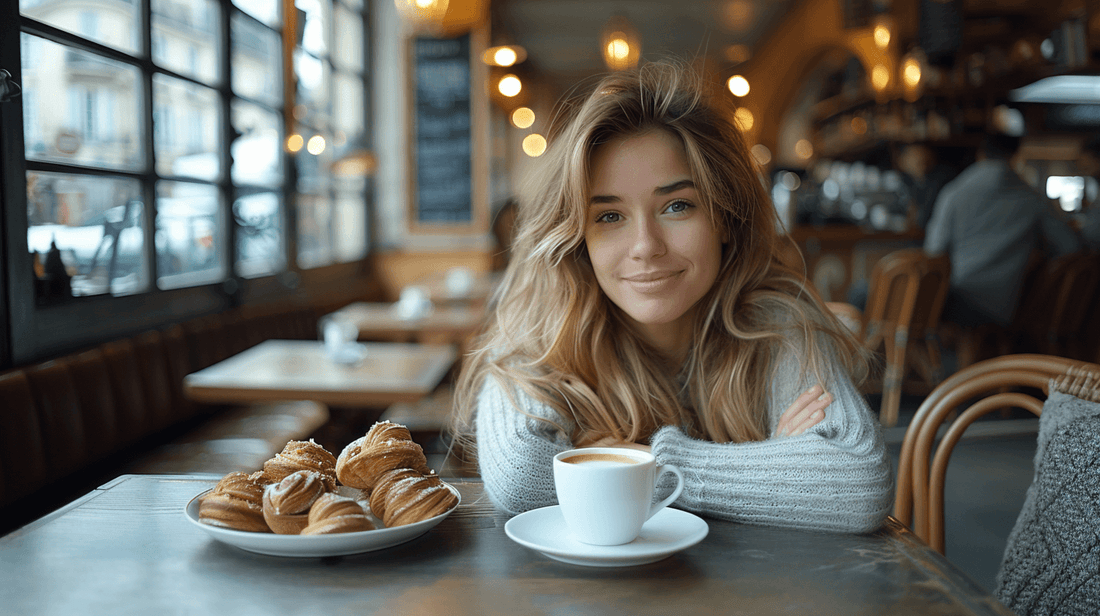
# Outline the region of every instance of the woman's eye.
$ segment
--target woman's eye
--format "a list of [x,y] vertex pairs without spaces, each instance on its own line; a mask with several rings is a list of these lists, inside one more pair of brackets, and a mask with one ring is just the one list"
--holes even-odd
[[692,204],[686,201],[678,200],[673,202],[666,207],[666,212],[676,213],[680,213],[685,211],[692,207]]
[[607,212],[600,215],[596,220],[596,222],[613,223],[621,221],[621,216],[615,212]]

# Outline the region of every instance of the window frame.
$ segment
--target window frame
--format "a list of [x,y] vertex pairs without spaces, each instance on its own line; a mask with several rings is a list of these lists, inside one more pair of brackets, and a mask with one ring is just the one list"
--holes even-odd
[[[139,6],[141,49],[134,56],[21,15],[18,1],[0,4],[0,68],[8,69],[15,83],[22,83],[21,33],[25,32],[139,68],[142,119],[145,153],[141,171],[102,170],[78,165],[26,160],[23,127],[23,97],[0,104],[0,245],[4,264],[0,271],[0,315],[6,326],[0,330],[0,370],[16,367],[150,329],[243,305],[282,302],[304,303],[361,279],[363,285],[371,283],[367,262],[374,247],[371,228],[375,198],[373,181],[368,177],[363,189],[366,226],[367,254],[363,259],[304,270],[297,264],[296,221],[297,176],[292,155],[283,156],[284,186],[276,192],[282,200],[285,270],[255,278],[242,277],[236,270],[236,227],[231,210],[240,190],[231,181],[231,145],[236,136],[231,122],[232,101],[258,102],[231,92],[230,16],[235,13],[253,21],[254,17],[232,5],[231,0],[216,0],[224,49],[218,51],[222,78],[216,86],[153,64],[152,53],[151,0],[134,0]],[[144,257],[149,267],[149,286],[144,292],[124,296],[94,295],[50,305],[38,305],[34,293],[35,278],[27,242],[26,178],[27,170],[109,176],[139,181],[144,202]],[[177,289],[159,289],[156,283],[156,181],[163,179],[154,167],[152,81],[154,73],[216,89],[219,95],[221,178],[207,184],[217,186],[227,230],[221,250],[227,273],[221,282]],[[368,103],[373,89],[371,2],[357,9],[339,0],[323,0],[331,4],[341,4],[363,18],[363,83]],[[289,21],[285,18],[282,36],[284,102],[277,110],[285,128],[294,100],[293,66],[287,49]],[[364,105],[363,126],[369,140],[373,137],[369,105]],[[284,11],[295,8],[293,0],[283,0]]]

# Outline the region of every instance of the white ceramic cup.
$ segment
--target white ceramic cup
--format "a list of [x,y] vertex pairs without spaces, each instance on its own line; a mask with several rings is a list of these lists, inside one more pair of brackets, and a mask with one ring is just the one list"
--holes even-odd
[[[561,512],[573,537],[583,543],[595,545],[619,545],[631,542],[639,535],[645,522],[655,514],[678,498],[683,488],[683,475],[675,465],[658,465],[652,453],[626,448],[582,448],[559,453],[554,457],[553,466],[557,496]],[[677,476],[677,485],[671,494],[657,503],[653,503],[657,480],[664,472],[670,472]]]

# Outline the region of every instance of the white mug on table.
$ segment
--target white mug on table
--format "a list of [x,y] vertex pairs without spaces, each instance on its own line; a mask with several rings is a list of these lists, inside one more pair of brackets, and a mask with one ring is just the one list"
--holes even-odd
[[[556,491],[561,512],[573,537],[580,542],[595,545],[619,545],[631,542],[638,537],[645,522],[662,509],[676,500],[683,490],[683,475],[678,468],[670,464],[660,465],[651,453],[633,449],[596,447],[571,450],[557,454],[553,462]],[[666,472],[670,472],[677,476],[677,485],[671,494],[657,503],[652,503],[658,477]]]

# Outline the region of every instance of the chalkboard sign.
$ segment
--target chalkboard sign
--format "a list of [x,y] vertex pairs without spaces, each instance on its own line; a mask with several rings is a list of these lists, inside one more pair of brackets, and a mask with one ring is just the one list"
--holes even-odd
[[414,76],[414,123],[416,222],[423,224],[470,224],[473,219],[471,185],[472,161],[471,135],[470,48],[469,34],[457,38],[443,39],[420,37],[414,39],[412,53]]

